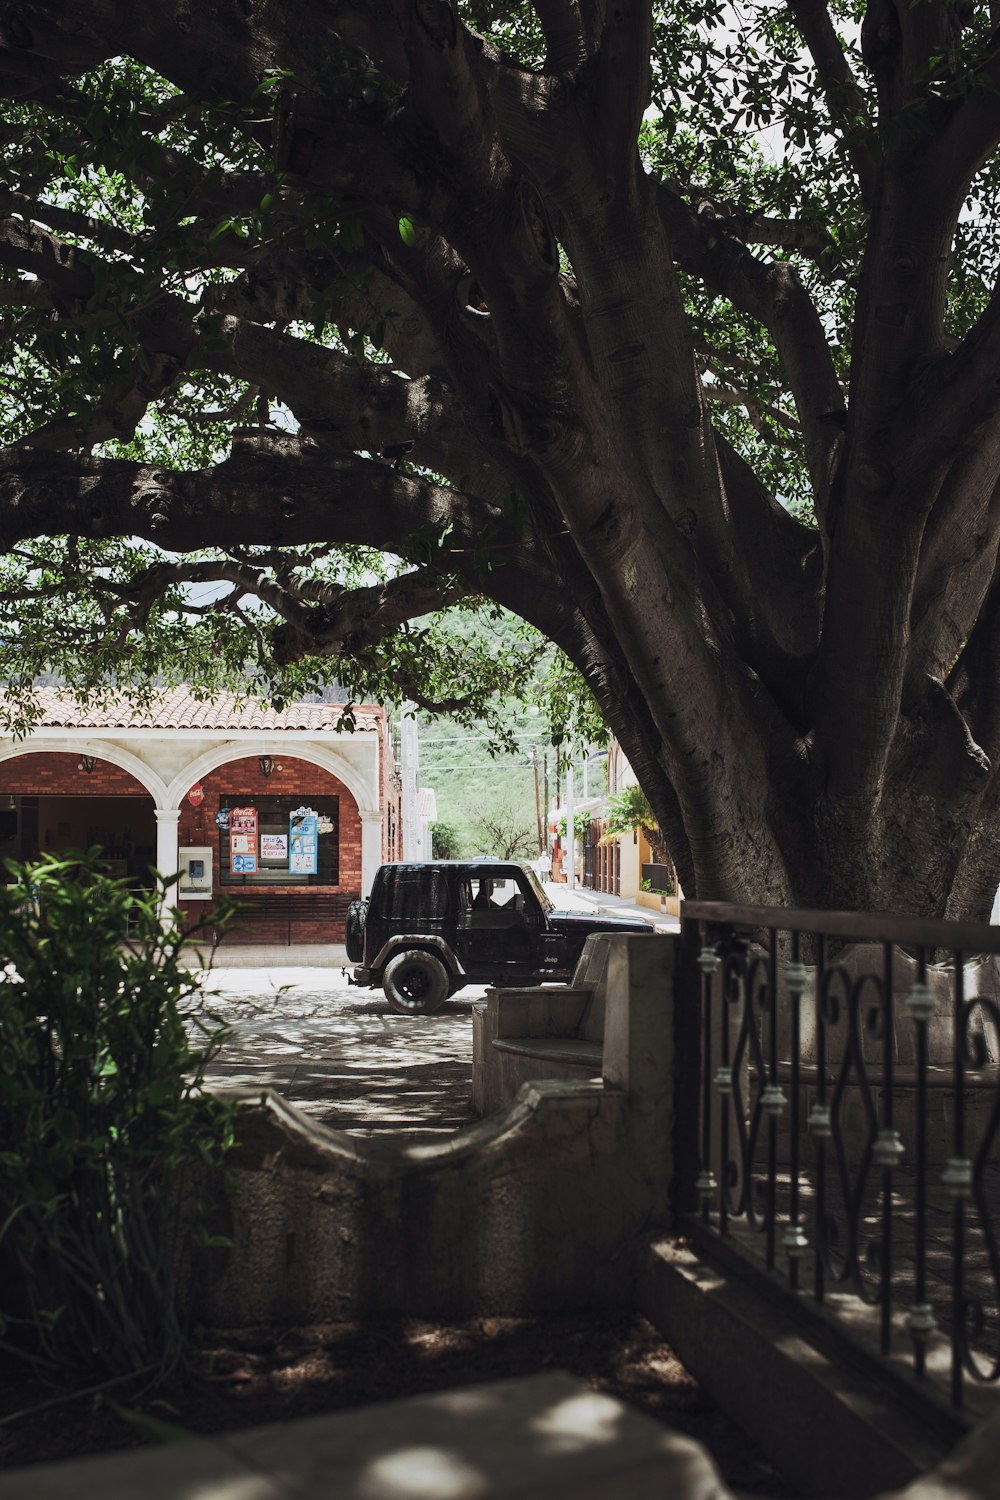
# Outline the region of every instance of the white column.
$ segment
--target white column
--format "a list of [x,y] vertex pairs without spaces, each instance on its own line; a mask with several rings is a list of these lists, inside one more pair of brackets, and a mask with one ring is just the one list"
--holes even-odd
[[415,706],[410,703],[403,703],[400,724],[400,772],[402,784],[402,859],[408,861],[419,861],[425,858],[423,830],[419,814],[419,757]]
[[383,815],[381,811],[364,811],[360,812],[361,820],[361,894],[366,897],[371,889],[376,871],[382,862],[382,835]]
[[[157,833],[156,856],[156,868],[162,876],[168,878],[177,874],[179,868],[178,839],[179,809],[157,809],[155,811]],[[176,906],[178,898],[176,884],[171,886],[164,904],[165,909]]]

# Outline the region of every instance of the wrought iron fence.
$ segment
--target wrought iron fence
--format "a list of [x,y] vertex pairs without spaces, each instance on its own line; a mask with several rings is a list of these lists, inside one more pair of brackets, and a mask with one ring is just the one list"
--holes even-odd
[[946,1380],[951,1404],[962,1406],[972,1388],[1000,1381],[1000,1158],[1000,989],[993,954],[1000,954],[1000,928],[866,915],[684,902],[681,919],[700,928],[701,1038],[699,1217],[702,1231],[757,1259],[797,1297],[824,1309],[859,1339],[921,1381]]

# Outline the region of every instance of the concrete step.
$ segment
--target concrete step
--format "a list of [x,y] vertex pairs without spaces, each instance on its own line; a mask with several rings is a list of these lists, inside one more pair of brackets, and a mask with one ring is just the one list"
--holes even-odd
[[0,1500],[201,1500],[460,1500],[548,1500],[563,1495],[588,1500],[733,1500],[708,1454],[699,1444],[566,1374],[555,1372],[407,1398],[362,1409],[266,1426],[170,1446],[8,1471],[0,1477]]

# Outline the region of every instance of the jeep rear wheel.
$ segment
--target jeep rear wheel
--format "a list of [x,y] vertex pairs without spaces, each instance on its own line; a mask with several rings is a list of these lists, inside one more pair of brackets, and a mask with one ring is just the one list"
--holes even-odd
[[407,1015],[429,1014],[438,1010],[447,998],[451,984],[450,976],[444,964],[434,955],[422,950],[407,950],[395,955],[386,966],[383,976],[383,989],[391,1009],[397,1013]]

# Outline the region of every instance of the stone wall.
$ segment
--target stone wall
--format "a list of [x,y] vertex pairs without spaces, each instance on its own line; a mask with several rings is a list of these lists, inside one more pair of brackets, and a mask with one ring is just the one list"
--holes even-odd
[[365,1141],[313,1124],[273,1095],[243,1102],[238,1123],[238,1147],[227,1168],[228,1192],[217,1227],[232,1240],[231,1250],[211,1252],[201,1266],[199,1316],[213,1324],[322,1320],[406,1312],[410,1316],[507,1315],[631,1299],[638,1261],[652,1225],[666,1222],[673,1105],[673,983],[678,939],[667,936],[609,936],[607,1016],[601,1077],[586,1081],[530,1081],[509,1109],[438,1144],[412,1147]]

